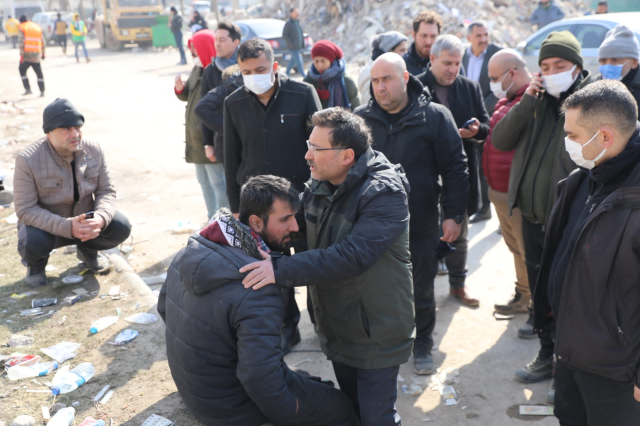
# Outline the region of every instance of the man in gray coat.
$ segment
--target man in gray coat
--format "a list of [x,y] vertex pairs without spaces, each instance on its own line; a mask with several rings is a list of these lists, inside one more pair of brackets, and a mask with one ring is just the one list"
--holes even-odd
[[560,8],[560,7],[556,5],[554,0],[541,0],[538,7],[532,14],[530,18],[530,23],[533,25],[537,25],[539,29],[553,22],[560,20],[564,18],[565,14]]
[[290,59],[286,71],[287,76],[289,76],[294,66],[297,68],[297,72],[304,78],[306,75],[304,68],[302,56],[300,51],[305,47],[304,35],[299,22],[299,12],[297,8],[292,8],[290,11],[290,19],[285,24],[283,31],[283,37],[285,40],[290,51]]

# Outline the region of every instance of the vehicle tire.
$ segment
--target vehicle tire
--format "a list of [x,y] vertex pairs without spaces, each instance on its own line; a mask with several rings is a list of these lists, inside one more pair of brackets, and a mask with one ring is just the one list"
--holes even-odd
[[115,52],[120,51],[124,49],[124,44],[117,39],[109,27],[105,31],[105,41],[107,49],[108,49]]

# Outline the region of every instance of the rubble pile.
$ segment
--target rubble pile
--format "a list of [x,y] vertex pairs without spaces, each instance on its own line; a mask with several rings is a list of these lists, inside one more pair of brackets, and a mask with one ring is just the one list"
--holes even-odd
[[[514,47],[538,29],[527,22],[539,2],[530,0],[306,0],[300,15],[304,30],[315,40],[329,39],[339,45],[344,51],[347,62],[364,64],[368,59],[371,51],[370,42],[375,35],[386,31],[395,30],[407,35],[411,39],[412,22],[415,15],[424,10],[436,11],[442,16],[444,23],[442,34],[454,34],[466,41],[466,26],[471,22],[478,19],[487,20],[492,41],[500,45]],[[590,11],[587,0],[555,0],[557,4],[565,11],[566,17],[580,16]],[[264,9],[263,17],[271,17],[277,14],[278,10]]]

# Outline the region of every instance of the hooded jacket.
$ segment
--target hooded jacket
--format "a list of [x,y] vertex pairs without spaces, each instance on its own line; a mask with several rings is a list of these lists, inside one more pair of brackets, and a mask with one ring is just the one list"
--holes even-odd
[[408,51],[402,56],[405,62],[407,69],[412,76],[417,76],[425,72],[427,68],[430,63],[430,57],[424,58],[417,53],[414,41],[411,45]]
[[[391,126],[388,114],[378,105],[373,94],[368,105],[359,108],[354,112],[361,116],[371,129],[374,149],[383,153],[392,164],[401,164],[411,186],[411,193],[409,197],[410,225],[410,233],[437,232],[439,225],[439,202],[442,191],[444,195],[442,202],[445,220],[464,214],[467,203],[469,185],[466,156],[463,149],[462,142],[453,117],[448,109],[441,105],[434,103],[429,93],[416,77],[411,76],[407,87],[409,102],[396,123]],[[442,176],[442,189],[439,181]]]
[[413,289],[409,249],[409,220],[407,197],[409,186],[401,166],[391,164],[384,155],[369,148],[349,171],[345,181],[336,188],[325,181],[310,180],[303,195],[303,202],[309,250],[290,257],[272,257],[277,284],[287,287],[308,286],[316,321],[316,329],[322,349],[329,359],[360,369],[377,369],[400,365],[407,361],[411,353],[415,327],[414,320]]
[[283,322],[285,303],[281,288],[272,284],[258,291],[243,288],[242,282],[244,275],[239,272],[239,268],[261,257],[251,235],[237,224],[227,210],[217,230],[215,223],[190,237],[187,246],[178,252],[170,266],[158,300],[158,312],[166,324],[166,342],[168,363],[174,380],[185,405],[206,426],[258,426],[272,422],[278,424],[290,421],[296,414],[296,398],[287,385],[292,374],[282,357],[280,328]]

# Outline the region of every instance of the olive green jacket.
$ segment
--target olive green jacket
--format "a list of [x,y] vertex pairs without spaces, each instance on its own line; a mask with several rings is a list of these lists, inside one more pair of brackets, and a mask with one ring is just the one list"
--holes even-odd
[[178,99],[187,103],[185,117],[185,133],[186,137],[185,156],[186,163],[207,164],[213,163],[206,157],[205,150],[203,146],[203,140],[201,128],[201,122],[194,111],[201,98],[201,92],[200,88],[203,71],[202,67],[196,65],[193,69],[188,79],[182,92],[178,93],[174,91]]

